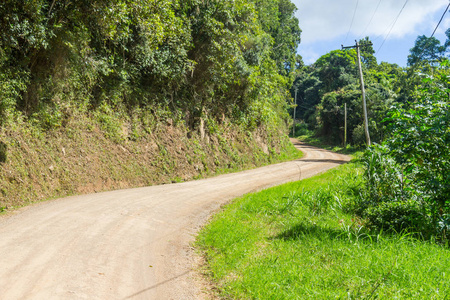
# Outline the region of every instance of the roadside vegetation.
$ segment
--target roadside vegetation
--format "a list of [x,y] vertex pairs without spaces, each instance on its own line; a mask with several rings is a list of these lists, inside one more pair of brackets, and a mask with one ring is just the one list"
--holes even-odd
[[[407,68],[382,62],[378,65],[368,38],[361,40],[364,73],[368,98],[369,128],[373,145],[366,145],[362,121],[362,112],[355,60],[356,50],[335,50],[319,58],[316,63],[299,69],[291,91],[293,96],[298,93],[294,135],[307,142],[336,151],[350,153],[361,149],[357,160],[319,176],[242,197],[224,208],[199,234],[197,244],[206,258],[205,272],[216,285],[218,295],[226,299],[447,299],[450,294],[450,247],[450,65],[449,60],[450,28],[447,32],[448,41],[442,45],[434,38],[418,37],[415,47],[411,49]],[[347,145],[344,145],[344,107],[346,103],[348,110]]]
[[[363,117],[360,86],[356,60],[357,54],[355,49],[333,50],[322,56],[313,64],[303,66],[296,71],[295,79],[291,89],[293,99],[297,88],[296,129],[295,136],[311,135],[330,145],[344,145],[345,104],[347,108],[347,143],[355,147],[365,147],[365,139],[362,121]],[[429,38],[422,36],[418,37],[408,57],[408,67],[403,67],[385,62],[377,62],[369,36],[359,41],[361,48],[361,60],[365,85],[370,135],[372,142],[381,143],[389,138],[390,129],[384,121],[393,106],[403,105],[409,108],[419,100],[419,91],[426,87],[440,84],[442,76],[439,74],[447,74],[448,66],[447,60],[450,54],[450,29],[446,30],[447,40],[443,43],[433,37]],[[295,110],[291,108],[290,112],[292,116]]]
[[[342,152],[367,149],[362,157],[365,182],[359,190],[361,197],[355,202],[353,213],[380,229],[399,232],[404,230],[417,233],[426,239],[447,241],[450,236],[450,140],[450,28],[446,32],[447,39],[444,44],[432,37],[419,36],[408,57],[408,66],[404,68],[383,62],[378,64],[369,37],[360,40],[363,71],[366,89],[370,135],[373,145],[367,148],[362,121],[361,95],[356,67],[356,53],[354,49],[336,50],[322,56],[313,64],[299,69],[291,91],[294,96],[298,91],[296,117],[297,123],[293,134],[310,143]],[[347,109],[347,133],[344,134],[345,105]]]
[[[433,68],[433,74],[425,75],[421,83],[416,86],[412,100],[406,103],[395,102],[384,112],[385,116],[381,123],[384,128],[386,137],[366,150],[362,156],[365,184],[361,186],[359,200],[354,203],[354,213],[358,216],[366,219],[373,225],[386,230],[394,230],[398,232],[404,230],[413,231],[428,239],[432,237],[437,239],[448,240],[450,231],[450,134],[450,103],[448,95],[450,91],[449,70],[449,61],[444,59]],[[305,123],[299,123],[297,132],[304,135],[298,138],[310,143],[341,152],[350,152],[356,149],[362,149],[362,145],[330,146],[326,137],[308,130]]]
[[436,239],[425,239],[414,231],[396,231],[379,229],[367,220],[354,215],[354,203],[360,201],[360,190],[364,183],[364,170],[361,162],[353,162],[312,178],[276,187],[240,198],[228,205],[202,230],[197,239],[197,244],[206,258],[205,274],[216,284],[216,293],[225,299],[414,299],[446,299],[450,291],[450,274],[447,269],[450,264],[450,250],[447,243],[436,243]]
[[42,0],[23,2],[6,0],[0,4],[0,149],[0,211],[56,196],[179,181],[258,166],[276,161],[299,157],[287,140],[288,106],[292,100],[289,93],[296,68],[301,65],[301,59],[296,53],[301,31],[294,16],[295,6],[290,0],[236,1],[121,0],[65,1]]

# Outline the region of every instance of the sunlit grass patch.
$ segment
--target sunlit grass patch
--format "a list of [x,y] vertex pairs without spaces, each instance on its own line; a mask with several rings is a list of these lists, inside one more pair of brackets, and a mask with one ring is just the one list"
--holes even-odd
[[347,164],[317,177],[277,187],[242,197],[226,207],[198,236],[197,246],[203,250],[208,262],[208,270],[212,280],[218,287],[221,297],[236,299],[423,299],[446,299],[450,293],[450,250],[447,246],[419,240],[408,234],[390,234],[368,231],[363,220],[343,212],[344,204],[355,196],[360,170],[355,164]]

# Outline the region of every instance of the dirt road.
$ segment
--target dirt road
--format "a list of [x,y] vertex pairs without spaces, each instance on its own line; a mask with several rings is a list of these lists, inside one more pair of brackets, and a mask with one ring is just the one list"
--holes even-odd
[[189,245],[197,231],[212,213],[229,200],[249,192],[290,181],[306,178],[348,161],[348,157],[304,145],[294,141],[297,147],[306,153],[303,159],[233,174],[223,175],[208,179],[182,183],[64,198],[30,207],[0,219],[0,299],[202,299],[203,295],[193,276],[193,252]]

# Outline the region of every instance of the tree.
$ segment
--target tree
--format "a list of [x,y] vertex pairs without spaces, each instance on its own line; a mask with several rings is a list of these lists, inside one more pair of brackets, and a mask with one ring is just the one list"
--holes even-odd
[[359,41],[361,57],[362,63],[368,68],[375,68],[377,65],[376,57],[374,55],[375,51],[373,48],[372,42],[370,41],[369,37],[365,37],[365,38]]
[[298,20],[294,15],[297,9],[295,5],[289,0],[256,0],[255,5],[258,11],[259,19],[263,30],[272,36],[273,43],[271,51],[271,57],[275,62],[280,73],[284,76],[291,76],[295,70],[297,61],[297,48],[301,39],[300,37],[301,31]]
[[288,0],[241,0],[231,1],[209,0],[116,0],[68,1],[38,0],[29,2],[6,0],[0,4],[0,28],[4,34],[0,37],[0,112],[17,109],[30,117],[39,118],[40,112],[59,114],[60,107],[69,104],[84,109],[98,109],[106,105],[117,109],[125,107],[130,112],[137,107],[147,109],[162,108],[179,117],[185,116],[189,126],[195,128],[203,116],[236,118],[256,125],[270,117],[274,120],[285,118],[284,107],[289,99],[288,90],[295,69],[302,64],[296,53],[301,31],[294,13],[297,7]]
[[[299,70],[291,92],[297,87],[299,99],[303,102],[299,110],[299,116],[304,118],[311,129],[316,128],[320,134],[339,143],[343,141],[344,107],[346,102],[348,110],[348,140],[357,145],[364,143],[364,130],[361,126],[362,118],[359,83],[356,65],[356,52],[353,48],[345,50],[336,50],[322,56],[311,66],[305,67]],[[382,122],[388,109],[399,98],[400,85],[404,80],[404,71],[396,65],[383,62],[378,65],[374,55],[374,50],[368,37],[360,41],[363,65],[363,69],[367,100],[369,123],[369,128],[375,142],[381,142],[385,135],[385,127]]]
[[350,84],[357,82],[357,73],[356,64],[357,55],[355,49],[349,50],[335,50],[322,56],[316,61],[314,65],[318,70],[319,77],[323,84],[323,88],[322,93],[330,92],[338,89]]
[[295,93],[294,92],[297,88],[297,98],[298,106],[296,111],[297,115],[296,118],[302,118],[303,120],[307,120],[314,114],[316,105],[319,104],[321,97],[320,91],[322,86],[320,79],[314,68],[309,66],[306,66],[297,71],[295,80],[291,89],[291,94],[293,98]]
[[440,41],[434,37],[429,38],[424,35],[417,37],[415,42],[415,46],[410,49],[410,55],[408,55],[408,66],[412,66],[418,63],[422,62],[426,62],[432,64],[437,63],[439,59],[443,56],[446,50],[446,45],[441,45]]

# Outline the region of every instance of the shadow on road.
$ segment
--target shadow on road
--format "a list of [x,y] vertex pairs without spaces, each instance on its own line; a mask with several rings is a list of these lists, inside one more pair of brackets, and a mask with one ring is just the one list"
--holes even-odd
[[175,280],[188,274],[192,271],[190,270],[188,270],[170,279],[168,279],[159,283],[158,283],[143,290],[135,293],[127,297],[123,298],[123,300],[130,299],[140,295],[148,291],[153,289],[170,282]]
[[306,162],[312,162],[325,163],[329,163],[344,164],[348,162],[349,161],[344,160],[340,160],[326,159],[301,159],[297,161]]

